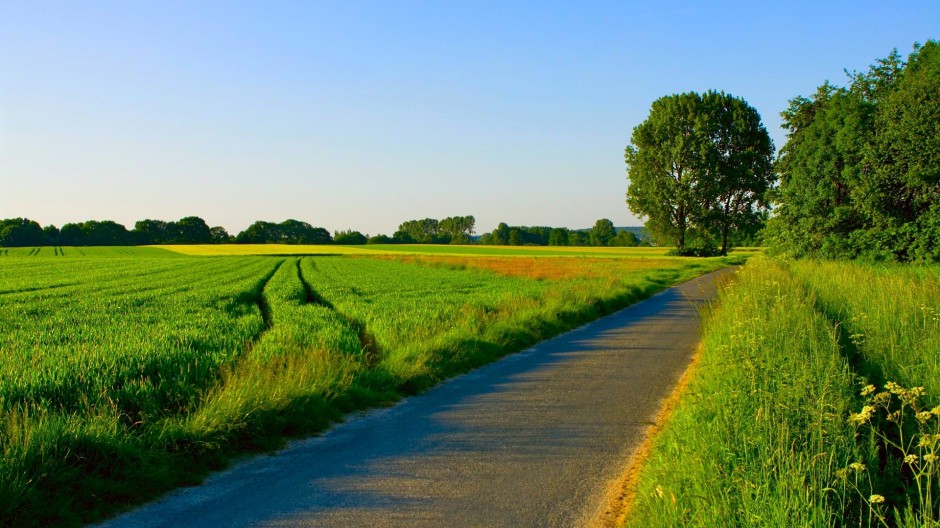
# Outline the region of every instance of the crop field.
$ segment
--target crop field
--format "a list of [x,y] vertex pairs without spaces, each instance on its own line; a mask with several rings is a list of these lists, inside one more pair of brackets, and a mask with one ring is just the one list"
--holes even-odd
[[351,410],[388,403],[636,301],[670,285],[729,264],[729,259],[674,259],[650,256],[611,258],[512,257],[365,253],[371,257],[348,255],[189,256],[159,248],[64,248],[6,250],[0,260],[0,515],[3,525],[78,525],[153,497],[177,485],[195,482],[239,453],[278,447],[286,436],[318,432]]
[[934,267],[810,261],[775,261],[757,257],[740,269],[735,281],[723,289],[718,304],[706,320],[702,352],[685,395],[655,443],[640,476],[627,526],[727,526],[730,518],[739,526],[860,526],[935,527],[940,525],[940,312],[940,269]]

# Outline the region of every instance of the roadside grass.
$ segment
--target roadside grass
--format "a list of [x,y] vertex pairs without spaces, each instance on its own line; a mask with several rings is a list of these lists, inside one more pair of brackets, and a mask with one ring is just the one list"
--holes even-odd
[[573,274],[567,259],[530,259],[533,269],[545,266],[546,272],[506,273],[491,262],[479,267],[420,259],[412,262],[376,258],[278,257],[0,259],[0,526],[74,525],[99,519],[179,485],[197,483],[208,470],[224,467],[233,455],[280,446],[286,436],[318,432],[350,410],[385,404],[619,308],[673,284],[729,264],[727,259],[665,259],[650,265],[649,259],[577,260],[585,271]]
[[816,293],[820,309],[843,327],[861,359],[866,362],[864,374],[876,385],[891,380],[907,387],[923,386],[936,403],[940,403],[940,268],[893,264],[872,264],[841,262],[794,261],[787,264],[790,272]]
[[937,403],[940,290],[937,268],[845,262],[775,261],[757,257],[740,269],[734,282],[722,290],[717,303],[705,317],[702,354],[685,395],[654,444],[646,466],[642,468],[627,526],[859,526],[940,527],[940,470],[940,408]]
[[778,264],[758,257],[739,270],[733,283],[721,291],[718,303],[705,317],[702,356],[686,392],[662,433],[656,438],[646,466],[642,469],[627,527],[690,526],[763,526],[768,527],[857,525],[864,513],[857,497],[838,486],[837,471],[857,462],[870,465],[872,456],[855,442],[853,428],[846,419],[856,406],[858,385],[847,361],[840,355],[837,337],[827,319],[814,310],[814,296]]

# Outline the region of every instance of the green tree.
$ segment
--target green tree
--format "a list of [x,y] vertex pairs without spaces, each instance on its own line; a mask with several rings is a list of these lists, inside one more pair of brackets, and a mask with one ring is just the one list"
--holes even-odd
[[712,232],[720,241],[721,254],[726,254],[730,248],[732,234],[753,234],[764,224],[765,212],[769,209],[768,192],[777,180],[773,168],[774,146],[758,112],[742,99],[720,92],[708,92],[701,97],[710,137],[705,149],[705,181],[708,188],[707,197],[711,199],[703,219],[703,228]]
[[171,238],[168,227],[168,223],[160,220],[144,219],[136,222],[133,230],[132,230],[136,243],[141,245],[166,244],[171,242]]
[[589,236],[592,246],[609,246],[616,235],[616,230],[611,220],[605,218],[597,220],[591,231]]
[[221,226],[215,226],[210,229],[211,243],[218,244],[222,244],[229,243],[234,239],[229,234],[225,228]]
[[551,246],[567,246],[569,243],[569,230],[566,228],[555,228],[550,231],[548,243]]
[[626,230],[620,230],[608,245],[620,247],[634,247],[639,245],[640,241],[634,233]]
[[[412,220],[404,222],[399,226],[399,230],[408,234],[411,239],[418,243],[441,243],[441,238],[440,221],[430,218],[426,218],[421,220]],[[445,241],[449,242],[449,238]]]
[[521,246],[525,244],[525,242],[521,231],[517,228],[511,228],[509,232],[508,241],[508,245],[515,246]]
[[781,177],[779,188],[773,194],[775,213],[763,237],[777,250],[797,256],[806,255],[837,258],[858,257],[880,259],[940,261],[940,139],[940,44],[931,40],[922,47],[917,45],[904,63],[896,51],[872,65],[865,73],[850,73],[850,85],[839,88],[824,82],[812,97],[794,97],[783,116],[788,139],[775,166]]
[[361,245],[366,244],[368,240],[367,237],[358,231],[350,230],[335,232],[333,239],[335,244],[352,245]]
[[10,247],[39,246],[45,244],[45,234],[43,230],[37,222],[24,218],[11,218],[13,219],[0,220],[0,246]]
[[172,239],[172,243],[181,244],[206,244],[211,242],[212,238],[210,227],[202,218],[195,216],[181,218],[181,219],[170,226],[173,232]]
[[495,245],[506,245],[510,244],[510,228],[505,222],[501,222],[493,232],[493,238],[492,243]]
[[774,182],[772,167],[773,145],[756,111],[743,100],[724,93],[712,91],[702,95],[693,92],[663,97],[653,102],[648,118],[634,129],[625,157],[628,168],[627,204],[633,212],[647,218],[646,227],[656,240],[670,240],[680,253],[686,253],[690,232],[705,240],[699,242],[708,246],[714,242],[706,237],[720,238],[723,251],[727,251],[732,230],[751,228],[762,218],[767,206],[764,195]]
[[451,244],[467,244],[471,242],[471,238],[475,231],[475,218],[471,215],[466,216],[457,216],[445,218],[438,223],[439,232],[449,238]]

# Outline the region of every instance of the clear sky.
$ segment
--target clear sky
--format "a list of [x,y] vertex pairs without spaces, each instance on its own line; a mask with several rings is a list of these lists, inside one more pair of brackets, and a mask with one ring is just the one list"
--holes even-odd
[[626,176],[623,153],[633,127],[646,118],[652,100],[670,93],[719,89],[742,97],[759,110],[779,149],[784,139],[778,114],[792,97],[810,93],[825,80],[843,83],[843,68],[859,71],[897,47],[905,56],[915,41],[940,38],[940,1],[691,2],[342,1],[332,2],[53,2],[0,0],[0,218],[26,216],[44,224],[107,218],[129,226],[141,218],[175,219],[194,214],[235,234],[255,220],[300,219],[331,230],[352,228],[371,234],[391,234],[404,219],[474,214],[478,232],[491,231],[500,220],[512,224],[588,227],[604,216],[618,225],[639,225],[625,205]]

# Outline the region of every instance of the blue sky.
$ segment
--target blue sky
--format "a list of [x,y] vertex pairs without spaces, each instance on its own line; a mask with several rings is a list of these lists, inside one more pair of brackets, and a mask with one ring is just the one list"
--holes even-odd
[[622,155],[633,128],[645,118],[653,100],[666,94],[717,89],[742,97],[759,110],[778,148],[785,141],[778,114],[794,96],[810,93],[825,80],[844,82],[843,68],[861,70],[896,47],[906,56],[914,42],[940,38],[940,1],[844,2],[455,2],[1,2],[0,23],[0,218],[27,216],[44,224],[108,218],[129,225],[142,218],[174,219],[194,214],[236,233],[255,220],[300,219],[332,230],[352,228],[371,234],[392,233],[403,219],[474,214],[479,232],[492,230],[497,223],[586,227],[605,216],[618,225],[639,225],[625,205],[626,174]]

